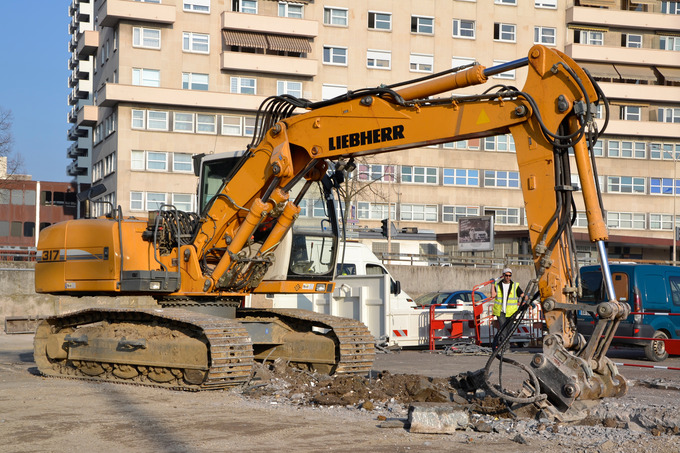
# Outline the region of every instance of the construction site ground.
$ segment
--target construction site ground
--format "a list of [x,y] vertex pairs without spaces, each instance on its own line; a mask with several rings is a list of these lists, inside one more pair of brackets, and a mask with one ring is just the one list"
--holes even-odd
[[[148,387],[40,377],[33,360],[32,335],[0,335],[0,452],[71,451],[144,451],[167,452],[261,451],[444,452],[532,452],[546,450],[563,452],[679,452],[680,444],[680,370],[620,367],[630,384],[627,396],[602,400],[585,409],[577,421],[559,422],[539,417],[511,416],[497,401],[479,392],[479,400],[473,405],[452,396],[451,377],[483,368],[489,356],[483,352],[403,351],[378,355],[370,378],[329,378],[287,367],[285,363],[259,367],[247,386],[231,390],[190,393]],[[449,434],[416,433],[408,428],[408,408],[419,401],[435,404],[460,404],[461,411],[471,414],[468,426]],[[614,349],[608,354],[614,362],[648,365],[639,349]],[[503,385],[510,390],[519,386],[524,376],[505,365],[502,370]],[[527,364],[538,349],[514,349],[507,353],[514,359]],[[658,365],[665,367],[680,367],[680,357],[672,357]],[[497,415],[482,415],[496,405]],[[494,366],[492,376],[497,377],[500,371]]]

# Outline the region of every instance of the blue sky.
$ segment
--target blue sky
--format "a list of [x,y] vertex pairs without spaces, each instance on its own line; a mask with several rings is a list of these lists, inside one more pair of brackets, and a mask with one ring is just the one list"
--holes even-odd
[[68,109],[67,98],[69,91],[67,79],[70,73],[67,67],[69,34],[68,29],[69,19],[68,12],[69,0],[26,0],[14,2],[3,1],[0,12],[0,108],[11,110],[14,117],[12,132],[14,136],[14,151],[23,155],[24,165],[23,173],[31,175],[34,180],[51,181],[69,181],[73,179],[65,173],[70,160],[65,156],[68,145],[66,135],[70,125],[66,119]]

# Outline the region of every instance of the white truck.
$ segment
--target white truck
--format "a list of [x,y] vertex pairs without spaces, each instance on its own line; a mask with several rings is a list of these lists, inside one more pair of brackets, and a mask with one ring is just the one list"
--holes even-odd
[[[417,306],[411,297],[401,290],[400,282],[393,279],[385,267],[367,246],[361,243],[347,241],[344,248],[340,245],[338,255],[338,268],[335,291],[331,294],[285,295],[266,295],[262,298],[253,297],[250,302],[250,306],[260,306],[278,308],[297,308],[359,320],[365,324],[379,343],[403,347],[428,346],[430,338],[430,309]],[[445,328],[435,333],[439,337],[451,336],[451,320],[461,320],[456,330],[465,339],[474,340],[475,333],[471,305],[455,308],[439,308],[435,310],[434,321],[444,321]],[[491,342],[489,326],[480,330],[483,344]],[[513,338],[513,341],[527,342],[527,338]],[[448,341],[442,338],[437,344]]]

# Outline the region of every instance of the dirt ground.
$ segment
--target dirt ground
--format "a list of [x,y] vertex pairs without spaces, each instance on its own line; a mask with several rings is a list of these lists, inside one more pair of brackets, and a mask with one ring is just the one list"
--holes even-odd
[[[414,401],[448,402],[454,392],[451,377],[484,367],[487,355],[430,353],[426,351],[407,351],[378,355],[370,378],[339,377],[332,379],[289,368],[281,363],[259,368],[248,386],[234,390],[191,393],[137,386],[45,378],[38,375],[32,355],[32,335],[0,335],[0,440],[0,452],[68,451],[156,451],[160,452],[259,451],[270,449],[289,451],[339,451],[370,452],[442,451],[477,452],[481,451],[532,452],[541,450],[595,452],[680,452],[680,370],[619,367],[631,385],[625,397],[600,401],[581,422],[573,424],[523,418],[514,419],[507,414],[487,417],[472,409],[470,427],[452,434],[418,434],[410,432],[405,425],[409,405]],[[649,365],[636,350],[613,350],[610,355],[614,362]],[[510,387],[522,381],[522,375],[504,367],[504,382]],[[535,351],[514,350],[509,353],[515,360],[528,363]],[[666,367],[680,367],[680,358],[674,357],[659,365]]]

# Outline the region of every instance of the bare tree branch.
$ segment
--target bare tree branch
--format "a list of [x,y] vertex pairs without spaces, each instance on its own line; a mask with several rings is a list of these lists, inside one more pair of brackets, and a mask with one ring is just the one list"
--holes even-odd
[[12,133],[13,119],[12,111],[0,107],[0,158],[5,161],[0,164],[4,167],[4,172],[0,173],[0,180],[8,180],[15,179],[16,176],[22,173],[24,164],[22,156],[18,153],[13,153],[13,148],[14,138]]

